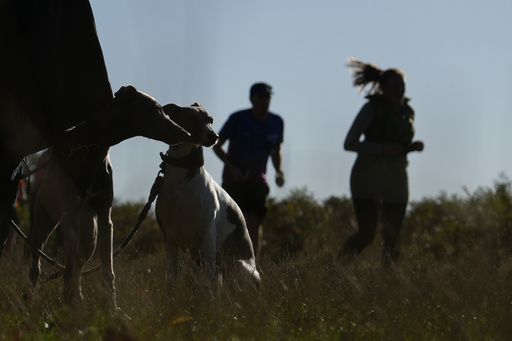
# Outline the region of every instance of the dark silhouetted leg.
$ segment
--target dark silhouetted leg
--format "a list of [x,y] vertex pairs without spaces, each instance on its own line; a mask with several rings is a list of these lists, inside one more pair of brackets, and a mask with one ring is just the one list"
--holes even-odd
[[406,210],[407,204],[383,203],[383,242],[384,244],[382,258],[382,263],[384,267],[388,267],[392,261],[396,261],[399,255],[398,242]]
[[373,200],[359,199],[354,198],[353,201],[355,212],[358,224],[358,231],[347,239],[340,254],[340,256],[350,260],[356,255],[360,253],[363,249],[373,241],[376,233],[379,206],[377,202]]

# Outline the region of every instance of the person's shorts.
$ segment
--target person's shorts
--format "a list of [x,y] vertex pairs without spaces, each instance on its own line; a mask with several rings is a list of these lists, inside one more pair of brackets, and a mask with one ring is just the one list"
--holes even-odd
[[256,185],[240,184],[229,184],[223,183],[223,187],[226,191],[233,199],[237,203],[244,214],[253,213],[262,224],[267,214],[266,200],[269,193],[269,187],[265,184]]

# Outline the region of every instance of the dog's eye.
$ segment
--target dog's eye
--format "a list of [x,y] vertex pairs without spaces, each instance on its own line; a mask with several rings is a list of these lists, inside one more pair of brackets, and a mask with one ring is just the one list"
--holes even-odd
[[213,118],[205,112],[203,111],[201,111],[200,115],[205,123],[208,124],[213,124]]
[[205,123],[210,125],[213,124],[213,118],[209,116],[205,116],[204,118],[203,116],[203,119]]

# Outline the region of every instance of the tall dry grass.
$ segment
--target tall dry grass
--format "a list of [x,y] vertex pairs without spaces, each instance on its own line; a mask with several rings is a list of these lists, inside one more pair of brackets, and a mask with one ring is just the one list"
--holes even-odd
[[[61,299],[62,280],[41,283],[32,299],[26,301],[28,263],[23,257],[20,244],[13,255],[1,259],[0,268],[0,339],[12,340],[21,339],[48,340],[72,339],[173,340],[450,340],[512,340],[512,291],[510,283],[512,272],[510,233],[512,218],[510,211],[510,184],[507,179],[500,179],[492,189],[481,189],[464,197],[442,195],[412,204],[404,226],[401,260],[387,271],[380,267],[380,242],[379,238],[352,263],[345,264],[335,260],[342,241],[356,229],[350,202],[347,198],[331,198],[319,203],[305,190],[296,190],[280,202],[272,200],[265,230],[266,245],[259,261],[263,284],[260,291],[249,290],[234,279],[224,278],[224,285],[219,291],[216,286],[194,279],[188,259],[184,257],[181,276],[177,279],[173,297],[167,298],[165,287],[165,262],[160,235],[152,217],[147,221],[131,247],[115,262],[118,303],[124,314],[111,314],[103,310],[100,273],[83,278],[85,309],[67,306]],[[134,221],[125,217],[137,216],[139,205],[120,204],[116,208],[116,234],[124,235]],[[54,270],[45,265],[44,273],[49,274]]]

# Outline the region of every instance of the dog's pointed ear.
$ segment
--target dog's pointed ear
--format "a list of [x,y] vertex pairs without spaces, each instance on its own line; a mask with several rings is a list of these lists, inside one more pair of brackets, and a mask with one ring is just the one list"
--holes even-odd
[[201,107],[201,105],[197,102],[196,102],[192,104],[191,107]]
[[118,97],[121,95],[123,95],[136,92],[137,91],[136,88],[131,85],[125,85],[127,86],[122,86],[115,94],[115,95],[113,96]]
[[173,103],[168,103],[170,104],[167,104],[162,107],[164,111],[167,116],[171,117],[176,113],[179,111],[179,106]]

